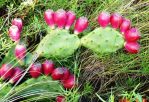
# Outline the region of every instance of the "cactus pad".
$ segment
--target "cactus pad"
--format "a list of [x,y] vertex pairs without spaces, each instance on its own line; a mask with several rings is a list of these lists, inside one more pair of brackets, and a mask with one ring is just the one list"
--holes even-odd
[[71,34],[69,34],[68,30],[61,29],[49,30],[48,28],[48,34],[42,39],[37,48],[35,51],[40,56],[48,58],[64,58],[68,57],[73,54],[75,50],[79,47],[80,43],[80,40],[77,35]]
[[91,32],[87,35],[82,38],[81,41],[82,45],[85,47],[90,49],[94,52],[98,54],[101,54],[114,52],[119,49],[123,47],[124,45],[124,40],[122,35],[117,31],[112,28],[108,27],[106,28],[98,28]]

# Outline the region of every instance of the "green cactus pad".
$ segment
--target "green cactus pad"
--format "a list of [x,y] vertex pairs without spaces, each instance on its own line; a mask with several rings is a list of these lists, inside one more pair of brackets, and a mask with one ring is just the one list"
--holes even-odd
[[77,48],[78,48],[80,44],[80,40],[77,35],[73,34],[68,34],[70,33],[66,30],[62,29],[54,29],[56,30],[52,30],[48,31],[48,33],[41,41],[35,51],[40,56],[48,58],[66,58],[73,54]]
[[114,52],[123,47],[124,45],[124,40],[122,35],[117,31],[112,28],[108,27],[104,28],[98,28],[91,32],[87,35],[82,38],[81,41],[82,45],[85,47],[90,49],[94,52],[98,54],[102,54]]

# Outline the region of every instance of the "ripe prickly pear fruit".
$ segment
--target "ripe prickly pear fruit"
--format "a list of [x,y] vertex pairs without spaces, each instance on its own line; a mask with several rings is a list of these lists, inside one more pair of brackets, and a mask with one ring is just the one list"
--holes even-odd
[[132,54],[135,54],[139,52],[140,46],[137,42],[126,42],[124,46],[125,46],[126,51],[127,51]]
[[20,32],[18,27],[14,25],[12,25],[9,29],[9,35],[12,41],[16,41],[20,40]]
[[32,65],[29,71],[29,72],[32,77],[33,78],[37,78],[41,75],[42,71],[42,68],[40,63],[36,63],[32,64]]
[[12,76],[14,71],[11,64],[6,64],[8,63],[4,64],[3,64],[0,70],[0,72],[1,78],[5,80],[11,78],[11,76]]
[[54,14],[54,20],[55,24],[59,27],[57,28],[63,28],[65,26],[67,19],[66,11],[62,10],[64,9],[61,9],[57,10]]
[[117,13],[113,13],[110,18],[110,22],[112,27],[116,29],[120,27],[121,24],[123,19],[121,15]]
[[137,28],[132,28],[127,31],[126,32],[124,35],[126,41],[130,42],[134,42],[140,39],[140,33]]
[[79,18],[78,18],[75,24],[75,25],[74,29],[75,27],[74,33],[77,34],[78,34],[84,31],[88,26],[88,19],[85,17],[81,17]]
[[21,78],[23,71],[21,68],[17,67],[16,68],[15,66],[14,71],[11,77],[10,82],[10,83],[14,84],[12,83],[15,83]]
[[46,75],[50,75],[53,71],[55,69],[53,61],[49,60],[47,60],[43,62],[42,65],[42,69],[44,74]]
[[59,80],[63,77],[64,73],[63,69],[61,68],[57,68],[55,69],[54,69],[51,76],[53,80]]
[[61,81],[63,86],[65,87],[63,88],[70,89],[74,88],[76,84],[75,81],[75,76],[74,75],[70,75],[68,79]]
[[127,30],[129,30],[131,26],[131,24],[130,20],[129,20],[125,18],[123,18],[123,20],[120,26],[120,31],[123,35]]
[[74,12],[72,11],[68,11],[67,14],[67,19],[66,23],[65,28],[66,29],[68,30],[72,25],[74,22],[76,18],[76,16]]
[[107,25],[108,27],[108,25],[110,22],[110,14],[107,12],[101,12],[98,17],[98,22],[101,27],[105,28]]
[[65,97],[63,96],[57,96],[56,98],[56,102],[65,102]]
[[54,23],[55,25],[54,20],[54,11],[50,9],[46,10],[44,13],[44,17],[45,21],[49,27],[50,26],[53,30],[54,28]]
[[20,32],[21,32],[23,27],[23,23],[21,18],[14,18],[12,21],[12,25],[14,25],[18,27]]
[[63,78],[62,76],[61,80],[65,80],[69,78],[70,72],[67,68],[63,67],[62,66],[63,72]]
[[25,44],[21,42],[22,43],[18,43],[15,48],[15,52],[14,50],[16,58],[20,60],[23,60],[25,58],[26,54],[26,48]]

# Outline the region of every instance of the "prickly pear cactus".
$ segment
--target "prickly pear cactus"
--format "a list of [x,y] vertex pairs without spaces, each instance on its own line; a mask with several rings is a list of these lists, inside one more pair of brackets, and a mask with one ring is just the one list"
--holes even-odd
[[42,39],[37,48],[35,51],[39,56],[42,56],[48,58],[65,58],[73,54],[75,51],[80,45],[80,40],[77,35],[73,34],[69,34],[68,30],[61,29],[49,30],[48,28],[48,34]]
[[87,35],[82,38],[81,41],[82,45],[85,47],[90,49],[94,52],[98,54],[109,53],[114,52],[119,49],[123,47],[124,45],[124,40],[122,35],[117,31],[112,28],[108,27],[104,28],[99,27],[101,28],[98,28],[94,30]]

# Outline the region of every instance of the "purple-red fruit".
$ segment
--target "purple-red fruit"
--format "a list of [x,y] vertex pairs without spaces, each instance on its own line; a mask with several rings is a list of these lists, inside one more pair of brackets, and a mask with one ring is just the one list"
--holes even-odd
[[123,19],[121,15],[117,13],[113,13],[110,18],[110,22],[112,27],[116,29],[120,27],[121,24]]
[[65,102],[65,97],[63,96],[57,96],[56,98],[56,102]]
[[59,27],[57,28],[63,28],[65,25],[67,20],[67,16],[66,11],[62,10],[64,9],[61,9],[57,10],[54,14],[54,20],[55,24]]
[[29,71],[30,75],[34,78],[38,78],[41,74],[42,72],[42,68],[40,63],[36,63],[32,64],[32,65]]
[[72,25],[74,22],[76,18],[76,16],[74,12],[72,11],[68,11],[67,14],[67,19],[66,23],[65,28],[66,29],[68,30]]
[[1,78],[5,80],[11,78],[12,75],[14,71],[11,64],[3,64],[1,67],[0,72]]
[[14,25],[18,27],[20,32],[22,31],[23,23],[21,18],[14,18],[12,21],[12,25]]
[[63,78],[62,76],[61,80],[65,80],[69,78],[70,74],[70,72],[67,68],[63,67],[62,66],[63,72]]
[[20,60],[23,60],[25,58],[26,54],[26,48],[25,44],[21,42],[22,43],[18,43],[15,48],[15,52],[14,50],[16,58]]
[[55,69],[53,61],[49,60],[47,60],[42,63],[42,68],[43,72],[45,75],[49,75],[52,74],[53,70]]
[[107,25],[108,27],[108,25],[110,22],[110,14],[107,12],[101,12],[98,16],[98,22],[101,27],[105,28]]
[[12,25],[9,29],[9,35],[11,39],[11,40],[16,41],[20,40],[20,32],[18,27],[14,25]]
[[63,68],[57,68],[55,69],[54,69],[51,76],[53,80],[60,80],[63,76],[63,72],[64,74]]
[[130,20],[123,18],[122,24],[120,26],[120,31],[123,35],[127,30],[129,30],[131,26],[131,24]]
[[137,28],[132,28],[127,31],[126,32],[124,35],[126,41],[130,42],[134,42],[140,39],[140,33]]
[[132,54],[135,54],[139,52],[140,46],[137,42],[127,42],[126,41],[125,46],[126,51],[127,51]]
[[85,17],[81,17],[79,18],[78,18],[75,24],[75,25],[74,29],[75,27],[74,33],[77,34],[78,34],[84,31],[88,26],[88,19]]
[[70,75],[68,79],[64,80],[61,81],[63,86],[65,87],[63,88],[70,89],[74,88],[76,84],[75,81],[75,76],[74,75]]
[[46,10],[44,13],[44,17],[45,21],[47,24],[48,25],[53,29],[54,29],[54,24],[55,26],[54,19],[54,11],[50,9]]
[[17,67],[16,68],[15,66],[14,71],[11,77],[10,82],[11,84],[12,82],[12,84],[17,82],[21,77],[23,73],[23,70],[21,68]]

